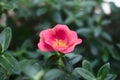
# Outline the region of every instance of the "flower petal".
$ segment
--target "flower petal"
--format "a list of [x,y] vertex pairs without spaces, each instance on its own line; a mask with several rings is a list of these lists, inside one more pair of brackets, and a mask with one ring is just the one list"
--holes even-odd
[[56,33],[51,29],[46,29],[48,30],[43,30],[40,34],[40,38],[44,39],[44,40],[47,44],[52,45],[52,43],[55,39],[54,34]]
[[74,49],[77,44],[81,44],[82,43],[82,39],[77,39],[77,40],[74,44],[70,46],[66,49],[62,51],[59,51],[66,54],[74,50]]
[[69,33],[68,40],[69,38],[68,43],[70,45],[74,43],[75,43],[78,38],[77,33],[74,31],[72,31]]
[[38,44],[38,48],[42,51],[47,52],[51,52],[55,50],[51,47],[51,46],[47,44],[41,39],[40,38],[40,42]]
[[63,25],[60,24],[56,25],[53,29],[55,32],[55,36],[58,40],[59,39],[67,41],[68,39],[69,34],[70,30],[66,25]]

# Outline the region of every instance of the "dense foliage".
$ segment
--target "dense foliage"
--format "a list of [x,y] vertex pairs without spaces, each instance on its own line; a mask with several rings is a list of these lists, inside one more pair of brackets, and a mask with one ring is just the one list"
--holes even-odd
[[[104,1],[100,0],[0,0],[0,31],[1,29],[0,38],[0,80],[85,80],[112,80],[119,79],[120,73],[120,53],[119,55],[120,49],[120,36],[119,38],[120,30],[119,26],[120,24],[120,9],[116,7],[114,3],[109,3],[111,7],[111,14],[107,15],[104,12],[101,6]],[[75,31],[78,33],[79,37],[83,39],[83,43],[80,45],[78,45],[72,53],[64,55],[60,55],[57,53],[50,53],[42,52],[38,49],[37,44],[39,40],[39,32],[45,29],[53,28],[56,24],[64,24],[68,25],[70,29]],[[59,67],[61,60],[63,66]]]

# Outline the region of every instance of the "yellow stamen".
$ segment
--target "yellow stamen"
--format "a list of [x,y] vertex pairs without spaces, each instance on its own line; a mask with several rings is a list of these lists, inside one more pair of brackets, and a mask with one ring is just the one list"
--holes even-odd
[[54,43],[52,44],[56,47],[67,47],[66,42],[65,41],[56,39]]

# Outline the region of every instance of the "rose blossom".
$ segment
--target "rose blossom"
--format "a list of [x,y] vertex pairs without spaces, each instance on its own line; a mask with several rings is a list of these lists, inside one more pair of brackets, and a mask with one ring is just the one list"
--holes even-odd
[[40,34],[40,40],[38,44],[38,48],[42,51],[47,52],[57,51],[65,54],[70,52],[74,50],[74,49],[77,44],[81,44],[82,43],[82,39],[78,38],[77,33],[74,31],[70,30],[67,26],[68,25],[66,25],[59,24],[54,27],[54,28],[41,31]]

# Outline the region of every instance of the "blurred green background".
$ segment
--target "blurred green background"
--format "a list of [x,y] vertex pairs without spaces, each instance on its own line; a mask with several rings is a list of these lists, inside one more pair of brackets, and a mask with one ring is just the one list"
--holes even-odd
[[[80,58],[74,62],[74,67],[81,66],[83,60],[88,60],[91,64],[91,65],[94,70],[94,74],[96,74],[98,69],[104,64],[108,62],[110,63],[110,67],[111,67],[110,73],[117,74],[117,79],[115,80],[119,80],[120,72],[120,9],[119,5],[115,5],[118,3],[120,4],[120,2],[115,3],[111,0],[112,1],[108,2],[110,0],[56,0],[0,0],[0,29],[1,31],[7,26],[11,27],[12,31],[12,40],[8,50],[4,53],[9,54],[10,54],[16,58],[18,60],[20,67],[21,74],[12,74],[9,79],[10,80],[31,80],[31,77],[34,77],[35,74],[41,71],[41,75],[45,74],[49,70],[55,68],[45,64],[47,58],[53,54],[49,53],[44,53],[39,51],[37,47],[37,44],[39,40],[39,32],[45,29],[51,28],[55,26],[57,24],[64,24],[68,25],[70,29],[76,31],[78,34],[79,38],[83,38],[83,43],[75,48],[74,52],[70,53],[78,56],[79,54]],[[1,69],[0,70],[1,80],[4,76]],[[46,69],[47,67],[47,71],[43,71]],[[113,0],[116,1],[118,0]]]

